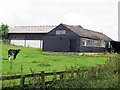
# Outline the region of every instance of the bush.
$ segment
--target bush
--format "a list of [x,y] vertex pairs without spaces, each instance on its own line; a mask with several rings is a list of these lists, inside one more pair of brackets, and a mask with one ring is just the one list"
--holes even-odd
[[9,26],[4,24],[3,24],[1,25],[0,26],[0,40],[3,40],[4,43],[8,43],[8,32],[9,28],[8,30]]

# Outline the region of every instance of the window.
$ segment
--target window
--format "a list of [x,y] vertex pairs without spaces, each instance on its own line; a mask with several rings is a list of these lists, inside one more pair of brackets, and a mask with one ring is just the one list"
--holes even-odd
[[101,40],[97,40],[85,38],[82,38],[82,46],[86,46],[99,47],[105,47],[105,41]]
[[100,47],[105,47],[105,41],[101,40],[100,45]]
[[83,37],[82,40],[82,46],[86,46],[86,41]]
[[108,42],[108,48],[111,48],[111,44],[112,43]]
[[86,46],[92,46],[92,40],[90,39],[86,39]]
[[66,34],[66,31],[64,30],[56,30],[56,35],[62,35]]
[[93,40],[92,39],[82,38],[82,46],[93,46]]

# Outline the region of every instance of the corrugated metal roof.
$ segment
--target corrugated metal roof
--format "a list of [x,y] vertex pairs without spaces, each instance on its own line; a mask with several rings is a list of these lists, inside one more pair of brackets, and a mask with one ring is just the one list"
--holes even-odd
[[112,41],[113,40],[104,34],[99,32],[86,29],[83,28],[79,25],[73,26],[75,25],[70,25],[62,24],[72,31],[82,37],[88,38],[97,39],[108,41]]
[[7,33],[47,33],[52,30],[52,29],[56,27],[57,26],[51,25],[46,25],[42,26],[19,26],[11,27],[9,28],[9,32]]

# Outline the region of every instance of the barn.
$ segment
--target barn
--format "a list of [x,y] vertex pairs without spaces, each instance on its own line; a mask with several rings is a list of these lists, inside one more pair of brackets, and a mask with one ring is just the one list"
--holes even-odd
[[51,25],[45,25],[41,26],[20,26],[10,27],[9,30],[8,35],[9,43],[12,44],[22,46],[28,47],[41,48],[43,47],[43,38],[48,32],[52,30],[55,26]]
[[86,29],[85,30],[82,26],[78,25],[71,25],[61,24],[57,26],[49,32],[43,37],[43,51],[47,51],[62,52],[103,52],[107,50],[107,46],[110,41],[111,41],[113,40],[104,34],[99,32],[98,32]]

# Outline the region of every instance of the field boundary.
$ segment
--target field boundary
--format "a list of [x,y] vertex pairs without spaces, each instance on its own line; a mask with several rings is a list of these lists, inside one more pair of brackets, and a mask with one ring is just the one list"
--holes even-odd
[[53,81],[45,81],[45,77],[48,76],[60,75],[59,76],[59,80],[65,79],[64,78],[64,74],[67,73],[74,73],[72,74],[77,73],[78,75],[79,72],[84,71],[89,71],[86,69],[82,70],[84,69],[76,69],[78,70],[70,71],[66,71],[54,72],[50,72],[44,73],[46,72],[42,71],[39,73],[27,74],[21,75],[7,76],[2,76],[1,75],[0,80],[4,80],[2,81],[7,80],[11,80],[20,79],[20,87],[23,88],[24,88],[25,84],[25,78],[34,77],[36,75],[40,76],[41,78],[42,84],[42,88],[45,88],[45,85],[50,83]]

